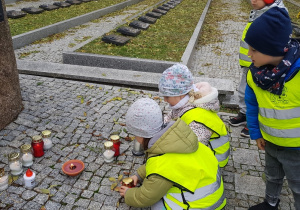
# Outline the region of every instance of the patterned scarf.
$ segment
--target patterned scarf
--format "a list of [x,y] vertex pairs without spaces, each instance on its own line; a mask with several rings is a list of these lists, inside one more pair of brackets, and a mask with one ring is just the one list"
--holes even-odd
[[299,42],[293,39],[292,39],[290,43],[286,53],[283,59],[279,64],[278,66],[268,65],[262,66],[258,68],[253,65],[253,62],[249,67],[252,74],[253,80],[256,84],[259,87],[272,93],[277,95],[281,95],[285,82],[285,77],[291,66],[300,56]]

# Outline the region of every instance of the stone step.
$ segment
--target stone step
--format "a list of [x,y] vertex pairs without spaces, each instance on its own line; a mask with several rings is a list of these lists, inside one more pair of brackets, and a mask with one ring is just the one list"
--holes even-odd
[[[35,61],[21,60],[17,60],[17,67],[20,73],[27,74],[60,78],[69,79],[92,82],[106,83],[118,85],[124,85],[133,86],[141,88],[151,88],[158,89],[158,82],[161,76],[161,73],[145,72],[107,68],[94,67],[77,65],[64,64],[45,62]],[[200,77],[196,77],[193,79],[197,82],[205,81],[210,83],[210,84],[218,89],[220,95],[226,96],[234,94],[234,86],[231,80],[224,79],[208,78]]]

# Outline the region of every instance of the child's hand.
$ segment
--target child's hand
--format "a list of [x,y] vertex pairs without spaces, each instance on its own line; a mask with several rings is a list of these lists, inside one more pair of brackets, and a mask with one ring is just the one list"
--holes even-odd
[[135,175],[130,177],[133,181],[135,187],[136,186],[138,181],[138,177]]
[[264,139],[262,138],[258,138],[260,139],[256,139],[257,145],[259,149],[264,150],[265,150],[265,144],[266,144]]
[[120,195],[123,197],[124,197],[127,189],[129,189],[129,188],[125,186],[121,186],[119,190]]

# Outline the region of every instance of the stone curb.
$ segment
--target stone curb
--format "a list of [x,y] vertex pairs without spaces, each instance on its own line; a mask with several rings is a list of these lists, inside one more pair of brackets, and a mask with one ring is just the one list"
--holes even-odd
[[208,1],[205,8],[204,9],[202,14],[197,25],[191,38],[181,58],[181,62],[187,66],[189,66],[191,60],[200,35],[202,28],[203,23],[207,13],[212,0],[208,0]]
[[[71,79],[76,80],[93,82],[106,83],[114,85],[125,85],[141,87],[153,88],[157,90],[159,78],[161,77],[161,73],[138,72],[136,71],[114,69],[95,67],[91,67],[75,65],[53,63],[47,62],[28,61],[22,60],[17,60],[17,66],[19,73],[26,74],[44,76],[67,79]],[[231,95],[234,93],[234,89],[233,85],[229,80],[225,79],[218,79],[199,77],[194,77],[194,81],[197,82],[205,81],[210,83],[212,86],[217,88],[219,92],[219,95]]]
[[116,11],[137,3],[144,0],[129,0],[124,2],[108,7],[98,10],[89,13],[60,22],[44,27],[15,36],[11,39],[13,39],[13,48],[16,49],[23,47],[32,43],[33,42],[54,34],[59,33],[73,27],[84,24],[85,23],[98,18],[105,15]]

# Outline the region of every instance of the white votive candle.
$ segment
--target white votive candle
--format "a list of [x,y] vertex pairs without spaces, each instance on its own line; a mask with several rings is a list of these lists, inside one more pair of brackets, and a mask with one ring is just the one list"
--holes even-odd
[[45,138],[43,139],[44,143],[44,147],[43,145],[44,150],[47,150],[51,148],[52,146],[52,141],[49,139]]
[[21,165],[19,161],[15,161],[15,162],[10,163],[9,168],[10,166],[11,174],[13,175],[17,175],[21,174],[23,170],[22,169],[22,163]]
[[24,155],[23,153],[22,160],[23,166],[26,166],[27,167],[32,165],[33,163],[33,155],[29,153],[25,153]]
[[112,162],[114,160],[114,156],[115,152],[111,150],[106,150],[103,154],[105,162]]

